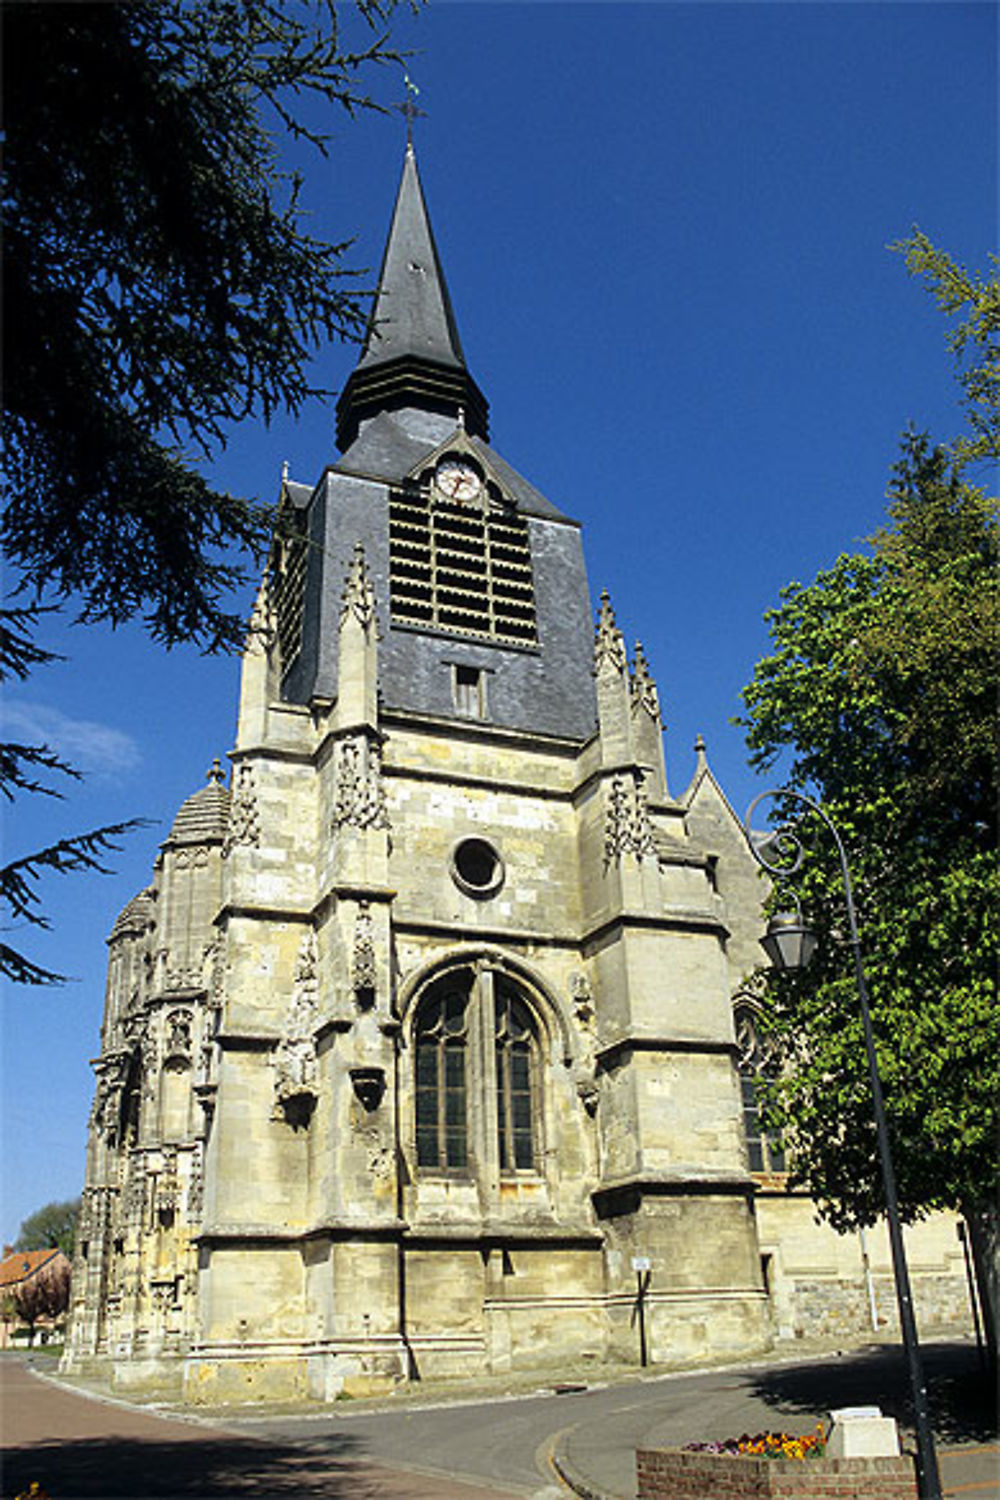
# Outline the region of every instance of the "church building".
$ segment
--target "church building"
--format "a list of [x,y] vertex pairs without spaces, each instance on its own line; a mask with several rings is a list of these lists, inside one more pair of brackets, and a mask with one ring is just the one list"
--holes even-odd
[[[698,747],[691,782],[679,793],[667,785],[657,687],[640,645],[630,655],[608,596],[590,598],[579,524],[538,491],[491,443],[488,401],[466,365],[411,146],[405,160],[365,346],[336,406],[339,456],[313,484],[284,479],[277,539],[246,642],[231,780],[219,769],[181,806],[145,888],[113,927],[65,1369],[109,1368],[122,1388],[181,1391],[190,1402],[299,1397],[326,1400],[431,1376],[638,1362],[640,1327],[650,1363],[742,1357],[837,1316],[866,1323],[873,1280],[854,1243],[828,1232],[818,1274],[809,1201],[785,1192],[781,1153],[759,1128],[752,1074],[762,1057],[753,1022],[762,887],[734,816]],[[959,1260],[935,1249],[937,1282],[962,1294]]]

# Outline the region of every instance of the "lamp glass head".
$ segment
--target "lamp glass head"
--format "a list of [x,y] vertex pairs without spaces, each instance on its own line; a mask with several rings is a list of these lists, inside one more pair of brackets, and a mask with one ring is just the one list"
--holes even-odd
[[769,920],[767,932],[760,942],[774,968],[792,972],[807,967],[815,952],[817,940],[812,930],[806,926],[798,912],[775,913]]

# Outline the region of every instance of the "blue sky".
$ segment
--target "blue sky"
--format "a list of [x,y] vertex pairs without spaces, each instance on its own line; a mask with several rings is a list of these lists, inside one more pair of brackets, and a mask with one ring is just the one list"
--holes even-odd
[[[583,522],[592,593],[608,587],[628,642],[642,639],[663,696],[670,789],[684,791],[697,732],[739,812],[757,789],[731,716],[768,640],[762,617],[791,579],[808,580],[879,525],[888,473],[906,422],[951,437],[960,423],[942,316],[888,245],[916,224],[968,266],[985,270],[997,236],[996,8],[965,3],[462,3],[401,15],[395,29],[428,116],[416,124],[419,166],[469,365],[491,402],[493,445],[556,504]],[[177,807],[232,745],[238,686],[237,663],[158,649],[135,627],[112,633],[49,623],[42,641],[67,656],[6,696],[10,737],[48,739],[86,774],[61,805],[32,798],[6,821],[10,855],[71,832],[138,815],[159,821],[129,838],[110,876],[50,879],[43,890],[52,932],[19,937],[34,957],[75,977],[60,989],[8,992],[4,1004],[2,1236],[8,1240],[33,1208],[79,1192],[103,997],[107,934],[119,909],[144,884]],[[354,237],[353,264],[377,271],[402,162],[405,133],[398,117],[335,118],[331,160],[305,158],[312,232],[337,240]],[[222,485],[272,500],[285,458],[294,478],[311,482],[334,456],[332,398],[293,422],[239,428],[212,470]],[[357,354],[339,345],[318,355],[316,381],[339,389]],[[400,80],[386,73],[373,81],[386,101],[401,97]]]

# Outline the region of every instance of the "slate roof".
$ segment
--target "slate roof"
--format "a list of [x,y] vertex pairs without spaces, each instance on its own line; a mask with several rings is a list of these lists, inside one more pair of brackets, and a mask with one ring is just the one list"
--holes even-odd
[[417,355],[439,364],[465,370],[465,360],[450,298],[420,184],[415,154],[409,145],[379,277],[378,288],[371,312],[359,368],[365,368],[407,355]]
[[332,466],[335,471],[348,472],[394,484],[401,481],[432,448],[426,440],[409,435],[390,412],[382,412],[365,423],[360,434],[337,463]]
[[523,477],[481,438],[473,438],[474,446],[481,451],[496,474],[515,502],[519,511],[529,515],[564,521],[570,519]]
[[488,437],[488,402],[467,369],[452,304],[431,227],[411,142],[408,147],[362,353],[337,402],[338,445],[346,452],[357,436],[361,424],[379,412],[411,406],[456,417],[461,407],[468,430]]
[[209,783],[186,799],[177,813],[166,844],[199,844],[223,841],[227,830],[230,804],[230,792],[221,782],[222,773],[217,761],[209,773]]
[[305,510],[308,506],[313,493],[313,488],[308,485],[286,479],[283,483],[283,492],[296,510]]
[[[364,425],[359,436],[332,469],[336,472],[362,475],[385,483],[398,484],[420,464],[438,445],[407,432],[404,426],[405,413],[382,412]],[[565,522],[568,517],[534,487],[481,438],[473,437],[472,441],[505,489],[523,514]]]

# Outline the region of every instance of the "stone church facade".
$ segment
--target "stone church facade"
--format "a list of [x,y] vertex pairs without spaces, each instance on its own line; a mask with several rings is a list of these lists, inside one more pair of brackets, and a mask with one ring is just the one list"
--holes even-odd
[[[147,887],[113,927],[66,1368],[110,1367],[122,1387],[182,1390],[190,1401],[301,1397],[328,1399],[423,1376],[637,1360],[636,1293],[641,1280],[651,1362],[742,1356],[836,1318],[864,1327],[876,1279],[889,1320],[885,1254],[873,1275],[784,1188],[783,1162],[754,1122],[755,1000],[745,981],[759,962],[760,884],[735,819],[698,746],[694,777],[680,796],[667,788],[657,687],[640,646],[630,657],[607,595],[591,607],[579,529],[490,446],[487,400],[468,373],[411,150],[407,152],[366,346],[337,406],[340,456],[312,487],[284,479],[280,531],[246,644],[230,785],[219,767],[179,811]],[[932,1280],[935,1307],[960,1316],[964,1291],[958,1249],[945,1234],[914,1268],[917,1288]]]

